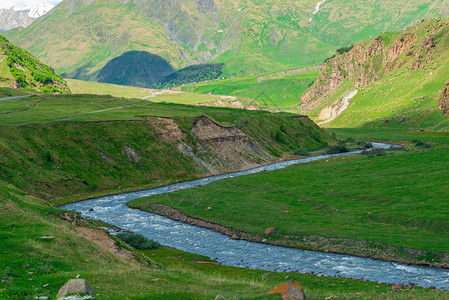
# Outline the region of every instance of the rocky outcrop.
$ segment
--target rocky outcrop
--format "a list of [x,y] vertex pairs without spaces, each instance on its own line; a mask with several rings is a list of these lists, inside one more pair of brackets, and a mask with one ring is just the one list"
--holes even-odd
[[171,118],[153,117],[148,117],[148,121],[156,133],[156,137],[163,140],[167,142],[175,142],[183,139],[188,135],[182,131],[178,124]]
[[247,169],[257,167],[261,161],[266,161],[272,159],[272,156],[265,151],[259,144],[238,127],[225,127],[217,124],[206,116],[196,118],[190,131],[197,141],[196,150],[197,148],[197,157],[210,165],[210,169],[216,170],[215,174],[231,168],[232,165],[234,169]]
[[449,117],[449,81],[448,81],[445,86],[442,92],[441,93],[439,103],[439,108],[443,113],[445,116]]
[[26,12],[22,11],[17,11],[13,9],[0,9],[0,31],[5,31],[20,27],[26,27],[30,25],[34,20],[34,19],[29,16]]
[[364,87],[404,67],[411,71],[430,68],[433,61],[441,53],[445,43],[439,43],[442,35],[446,35],[449,24],[443,20],[423,22],[410,28],[403,32],[395,32],[384,34],[372,40],[366,40],[358,43],[348,52],[330,59],[322,66],[319,76],[314,85],[301,96],[300,111],[309,113],[331,97],[341,86],[343,82],[349,81],[353,88]]
[[299,282],[292,280],[290,280],[290,281],[282,283],[272,291],[268,294],[277,294],[277,293],[281,294],[284,300],[305,300],[307,299],[305,294]]
[[86,280],[82,279],[70,279],[59,291],[57,295],[58,297],[63,296],[76,294],[89,295],[96,295],[95,291],[93,288]]
[[116,243],[114,239],[111,238],[108,232],[99,229],[84,227],[77,227],[76,230],[79,235],[91,241],[101,248],[107,252],[121,259],[128,260],[134,258],[134,255],[129,251],[123,248]]

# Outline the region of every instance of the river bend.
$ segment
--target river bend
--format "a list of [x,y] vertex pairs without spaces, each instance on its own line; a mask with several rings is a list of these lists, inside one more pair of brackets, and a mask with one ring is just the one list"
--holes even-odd
[[[312,273],[328,276],[337,276],[389,283],[415,284],[426,287],[434,286],[441,289],[449,289],[449,270],[428,267],[416,266],[345,255],[318,252],[289,248],[239,240],[233,240],[226,236],[210,230],[178,222],[159,215],[127,207],[126,203],[134,199],[202,186],[219,180],[261,172],[281,169],[291,165],[309,162],[347,154],[326,155],[276,163],[246,171],[237,172],[184,182],[147,190],[93,199],[66,205],[61,208],[80,212],[85,217],[102,221],[133,232],[138,233],[155,240],[167,246],[213,258],[225,265],[244,267],[274,271],[290,271],[302,273]],[[391,145],[373,143],[375,148],[389,148]],[[355,151],[350,153],[359,153],[362,151]]]

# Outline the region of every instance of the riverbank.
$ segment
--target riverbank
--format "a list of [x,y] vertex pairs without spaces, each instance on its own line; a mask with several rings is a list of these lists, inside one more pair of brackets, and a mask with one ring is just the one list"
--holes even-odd
[[[247,232],[232,228],[227,227],[223,225],[187,215],[177,209],[161,203],[153,203],[147,206],[135,206],[127,203],[128,207],[142,210],[157,214],[183,223],[211,230],[228,236],[232,239],[240,239],[248,241],[278,246],[328,253],[343,254],[386,261],[422,266],[441,268],[449,268],[449,253],[441,253],[437,252],[383,244],[369,241],[357,240],[342,238],[331,238],[315,235],[291,235],[273,234],[268,236],[264,234]],[[433,263],[420,259],[423,257],[439,257],[442,263]]]
[[[168,180],[161,181],[139,187],[123,188],[104,191],[92,194],[93,193],[79,194],[67,197],[50,200],[51,204],[57,207],[62,206],[66,204],[79,202],[104,197],[137,192],[143,191],[151,189],[164,187],[184,182],[189,182],[201,179],[206,179],[212,177],[247,171],[260,168],[278,163],[290,162],[295,160],[307,158],[313,159],[320,156],[325,155],[326,147],[312,152],[309,156],[301,156],[289,154],[285,154],[279,159],[259,164],[256,168],[251,167],[238,169],[227,172],[217,174],[197,175],[177,179],[172,181]],[[356,144],[349,145],[349,149],[351,152],[363,150],[360,146]],[[341,153],[347,156],[354,153]],[[391,143],[390,145],[398,146],[400,145]]]
[[[445,235],[448,224],[443,214],[446,204],[440,200],[448,196],[442,180],[445,174],[444,161],[449,160],[445,148],[421,148],[411,151],[400,151],[355,157],[351,159],[341,157],[277,171],[230,179],[191,190],[133,200],[128,206],[157,213],[176,220],[210,229],[231,236],[257,242],[265,241],[270,244],[326,252],[339,253],[416,265],[449,268],[449,253]],[[263,232],[269,227],[279,228],[273,235],[267,236]]]

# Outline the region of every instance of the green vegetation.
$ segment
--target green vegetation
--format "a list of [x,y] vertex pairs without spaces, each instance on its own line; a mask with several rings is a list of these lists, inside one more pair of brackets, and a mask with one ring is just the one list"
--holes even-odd
[[97,75],[93,79],[100,82],[131,86],[135,86],[147,88],[151,87],[162,78],[170,74],[174,71],[169,62],[157,55],[149,53],[145,51],[129,51],[109,61],[103,68],[99,70]]
[[116,235],[116,237],[134,248],[140,250],[147,250],[158,249],[162,248],[162,245],[155,241],[147,238],[140,234],[128,233],[120,233]]
[[91,81],[84,81],[72,79],[66,79],[68,85],[73,94],[83,94],[106,95],[110,95],[115,97],[132,98],[143,98],[153,94],[155,90],[137,87],[120,85],[114,85],[110,84]]
[[343,47],[336,50],[336,53],[340,55],[341,55],[348,52],[354,48],[354,45],[350,45],[352,46]]
[[[440,200],[449,197],[444,181],[445,167],[449,160],[447,149],[449,134],[438,134],[439,139],[434,140],[429,136],[433,148],[422,147],[389,151],[385,154],[359,155],[309,163],[276,171],[235,178],[186,191],[182,191],[131,201],[130,206],[151,210],[151,203],[163,203],[178,209],[188,215],[207,220],[250,233],[256,239],[265,238],[274,243],[309,249],[341,252],[416,263],[424,260],[430,263],[448,265],[447,256],[449,245],[446,241],[449,226],[444,212],[448,210],[447,203]],[[279,229],[274,236],[262,237],[267,227],[275,227]],[[428,256],[410,250],[406,247],[428,251]],[[210,206],[213,210],[204,210]]]
[[189,66],[173,73],[161,79],[155,83],[154,87],[160,88],[164,88],[197,82],[213,80],[217,79],[222,73],[222,69],[225,64],[202,64],[200,65],[195,65]]
[[6,57],[0,60],[0,64],[5,63],[9,70],[4,70],[0,76],[6,79],[8,79],[10,73],[13,82],[8,82],[8,83],[19,88],[27,88],[32,89],[46,93],[67,93],[68,91],[67,85],[60,75],[55,73],[53,69],[41,63],[37,60],[28,52],[12,44],[4,37],[0,35],[0,56]]
[[[357,297],[383,297],[382,293],[386,293],[390,299],[400,299],[405,297],[413,299],[431,298],[436,296],[447,297],[447,292],[438,292],[416,288],[407,289],[400,293],[392,293],[391,286],[375,283],[352,280],[286,273],[280,273],[223,266],[215,264],[208,258],[168,248],[141,251],[137,252],[127,247],[135,255],[135,259],[123,259],[110,252],[108,248],[102,247],[78,235],[76,228],[80,226],[94,227],[88,222],[76,218],[77,214],[55,209],[42,200],[31,196],[4,182],[0,182],[0,266],[0,298],[5,299],[17,298],[21,299],[42,296],[54,297],[62,285],[79,274],[91,284],[99,295],[96,299],[121,299],[125,296],[130,299],[213,299],[217,294],[232,299],[238,297],[253,299],[281,299],[276,296],[269,297],[265,295],[280,283],[291,279],[300,281],[310,297],[324,297],[346,295]],[[65,220],[69,215],[73,226]],[[72,222],[77,219],[77,223]]]
[[[324,107],[342,98],[355,89],[359,91],[357,95],[351,99],[349,107],[337,118],[322,126],[340,128],[400,128],[416,130],[441,131],[449,129],[449,118],[445,117],[438,107],[438,103],[442,89],[449,77],[449,61],[448,56],[443,54],[449,52],[449,41],[448,26],[445,20],[430,20],[411,27],[405,31],[384,33],[377,39],[366,40],[357,44],[358,52],[350,55],[340,55],[335,58],[325,67],[320,75],[316,85],[306,92],[311,98],[310,102],[305,105],[305,112],[317,119]],[[406,42],[403,48],[396,53],[394,44],[401,36],[405,39],[410,36],[414,37]],[[345,79],[338,84],[334,81],[329,80],[329,75],[332,71]],[[377,47],[379,48],[369,56],[363,56]],[[397,58],[392,59],[393,52]]]
[[189,85],[182,87],[182,90],[197,93],[206,94],[235,96],[252,99],[260,104],[262,108],[273,110],[292,111],[297,111],[297,107],[300,102],[301,95],[305,90],[313,84],[319,73],[318,71],[311,71],[281,78],[264,80],[258,83],[258,77],[263,75],[254,75],[210,82]]
[[[272,161],[301,148],[310,151],[326,146],[334,140],[307,118],[294,118],[293,114],[261,111],[232,110],[224,108],[202,107],[150,102],[144,100],[116,98],[108,96],[74,95],[46,95],[0,102],[0,127],[1,137],[0,152],[4,154],[0,158],[0,180],[4,180],[39,197],[51,200],[79,195],[102,193],[114,190],[136,189],[171,181],[191,179],[210,174],[208,170],[194,162],[198,157],[215,169],[224,172],[241,168],[237,163],[227,162],[213,150],[218,146],[191,132],[193,124],[198,117],[205,117],[222,126],[239,128],[261,152],[254,152],[249,146],[245,152],[235,152],[234,147],[238,144],[231,144],[228,150],[251,165]],[[172,131],[166,129],[167,125],[157,117],[173,119]],[[180,144],[192,148],[195,158],[181,151]]]

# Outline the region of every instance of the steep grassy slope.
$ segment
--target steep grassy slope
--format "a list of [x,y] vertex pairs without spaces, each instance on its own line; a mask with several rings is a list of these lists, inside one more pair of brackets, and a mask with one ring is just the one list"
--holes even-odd
[[[396,151],[374,155],[360,155],[310,163],[272,172],[262,173],[219,182],[187,191],[183,191],[141,199],[134,200],[128,205],[165,214],[163,209],[153,203],[161,203],[174,207],[191,216],[227,226],[238,235],[260,241],[265,238],[271,243],[322,251],[334,251],[382,259],[449,266],[449,244],[446,239],[449,227],[445,213],[449,204],[441,199],[449,197],[444,178],[449,157],[447,149],[449,136],[446,132],[437,137],[445,142],[436,143],[436,148],[427,149],[422,146],[406,151]],[[264,235],[265,229],[271,227],[278,228],[273,237]],[[211,210],[204,209],[212,206]]]
[[0,126],[1,136],[0,179],[5,180],[35,195],[48,199],[70,196],[74,194],[90,194],[120,188],[134,188],[228,171],[245,169],[278,159],[284,154],[302,149],[311,150],[323,147],[334,140],[306,117],[296,117],[290,114],[274,114],[267,112],[198,107],[162,103],[158,104],[143,100],[116,98],[105,96],[72,95],[68,96],[37,96],[26,99],[19,99],[0,102]]
[[29,53],[26,51],[12,44],[4,37],[0,35],[0,87],[26,88],[47,93],[64,93],[69,92],[66,83],[59,74],[58,74],[50,67],[40,62]]
[[159,56],[168,61],[175,69],[192,64],[208,62],[225,63],[225,74],[254,74],[322,63],[338,46],[344,46],[390,28],[403,28],[425,17],[448,16],[444,0],[397,1],[393,4],[389,1],[331,1],[322,5],[322,10],[313,16],[312,23],[309,22],[318,0],[302,0],[298,2],[273,1],[211,0],[197,1],[193,0],[147,1],[102,0],[84,1],[65,0],[54,9],[24,30],[17,29],[7,33],[12,40],[28,50],[39,58],[55,67],[58,72],[65,73],[71,77],[83,79],[94,79],[96,72],[112,59],[128,51],[145,51]]
[[350,105],[340,116],[328,124],[333,127],[398,127],[416,129],[447,130],[449,125],[448,118],[444,117],[438,106],[446,82],[449,78],[449,25],[448,20],[433,20],[424,22],[403,31],[385,33],[374,39],[366,40],[357,44],[353,49],[328,61],[323,67],[317,81],[302,97],[301,110],[319,118],[320,112],[332,110],[343,106],[342,98],[355,89],[359,90],[358,94],[349,101]]

